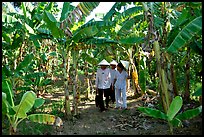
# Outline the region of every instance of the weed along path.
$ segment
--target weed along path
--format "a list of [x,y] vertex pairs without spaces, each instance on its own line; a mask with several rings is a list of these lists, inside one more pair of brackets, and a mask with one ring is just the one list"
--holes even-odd
[[[79,106],[80,113],[78,117],[75,117],[71,120],[63,120],[64,124],[62,128],[55,130],[50,134],[55,135],[169,135],[169,128],[168,123],[162,120],[149,117],[141,113],[137,109],[138,107],[147,105],[150,107],[155,105],[156,98],[152,98],[146,94],[146,97],[132,98],[130,94],[128,94],[127,98],[128,110],[118,110],[113,108],[109,108],[106,112],[100,112],[99,109],[95,105],[94,98],[94,94],[90,100],[81,102]],[[200,116],[193,119],[184,122],[184,126],[180,128],[174,128],[174,135],[202,135],[202,117]],[[151,102],[146,102],[148,98]]]

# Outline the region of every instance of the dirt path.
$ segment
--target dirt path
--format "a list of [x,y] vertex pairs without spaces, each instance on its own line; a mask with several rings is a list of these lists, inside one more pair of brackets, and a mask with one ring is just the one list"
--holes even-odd
[[[144,103],[141,99],[142,98],[134,99],[128,98],[127,102],[129,110],[118,110],[111,108],[106,111],[101,113],[94,103],[94,100],[82,103],[79,108],[80,108],[80,115],[76,118],[70,121],[64,120],[64,125],[62,129],[53,132],[52,135],[169,135],[169,129],[168,125],[165,121],[148,117],[135,110]],[[202,117],[197,117],[197,118],[189,120],[187,124],[183,128],[179,128],[174,130],[174,134],[183,135],[202,135]]]

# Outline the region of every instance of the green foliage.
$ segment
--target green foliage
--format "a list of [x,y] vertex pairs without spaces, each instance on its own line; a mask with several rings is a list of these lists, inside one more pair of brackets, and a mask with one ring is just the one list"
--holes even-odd
[[151,108],[145,107],[139,107],[138,110],[142,112],[151,117],[152,117],[165,120],[170,124],[170,129],[172,125],[176,127],[182,125],[181,121],[184,120],[190,119],[199,115],[202,111],[202,106],[201,106],[197,108],[188,110],[182,113],[177,114],[181,108],[183,104],[182,98],[180,96],[176,96],[172,101],[168,110],[167,109],[167,114],[164,113],[159,110]]
[[164,113],[159,110],[151,108],[143,107],[139,107],[138,110],[144,113],[149,116],[160,119],[167,120],[168,118],[165,113]]
[[167,52],[174,53],[176,53],[178,50],[180,48],[186,44],[191,40],[193,36],[197,35],[202,29],[202,16],[201,16],[199,17],[198,17],[193,20],[184,27],[178,34],[167,50]]
[[[45,102],[40,99],[39,98],[36,102],[36,94],[32,91],[26,91],[28,92],[24,93],[22,98],[21,99],[20,103],[18,105],[10,106],[7,100],[7,98],[6,93],[2,92],[2,103],[3,109],[2,107],[3,113],[3,114],[7,116],[9,120],[11,128],[13,129],[14,133],[15,133],[17,129],[18,124],[23,120],[26,118],[27,118],[32,121],[35,122],[52,125],[55,124],[56,119],[58,119],[58,121],[60,121],[59,127],[60,125],[61,127],[62,121],[60,118],[53,115],[47,114],[31,114],[27,116],[27,113],[33,108],[34,104],[36,108],[40,106]],[[11,113],[10,111],[15,111]],[[9,133],[12,134],[14,134],[13,133]]]
[[21,70],[29,65],[34,57],[33,53],[29,54],[24,58],[25,59],[21,62],[20,62],[16,69],[16,73],[17,73]]
[[183,105],[182,98],[180,96],[176,96],[171,103],[169,108],[167,112],[168,121],[172,121],[172,120],[179,111],[181,109],[182,103]]

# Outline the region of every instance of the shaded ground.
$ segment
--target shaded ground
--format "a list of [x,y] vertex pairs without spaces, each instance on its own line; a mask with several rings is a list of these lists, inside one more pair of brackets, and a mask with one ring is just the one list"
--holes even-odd
[[[64,124],[63,128],[57,130],[59,131],[54,130],[51,134],[54,135],[170,135],[169,130],[168,123],[162,120],[151,118],[144,115],[137,111],[137,107],[145,105],[143,100],[142,102],[142,98],[134,99],[129,96],[127,101],[129,110],[117,110],[113,108],[109,108],[106,112],[101,113],[94,103],[94,100],[83,102],[80,106],[80,115],[76,118],[70,121],[64,119]],[[184,122],[184,127],[180,128],[174,129],[174,135],[202,135],[202,116],[197,117]]]
[[[95,105],[94,94],[90,94],[89,99],[91,100],[81,101],[79,107],[79,111],[80,113],[78,117],[75,117],[71,120],[65,120],[63,116],[64,115],[63,108],[64,91],[63,90],[63,82],[58,83],[56,81],[50,88],[52,92],[42,95],[45,99],[47,105],[38,112],[52,114],[60,116],[62,119],[64,124],[61,128],[57,129],[53,126],[35,123],[26,120],[19,124],[18,129],[18,134],[23,135],[81,135],[170,135],[169,131],[169,127],[167,122],[162,120],[156,119],[146,116],[138,111],[137,108],[140,106],[145,106],[157,108],[159,107],[157,101],[157,99],[150,96],[141,97],[137,98],[133,98],[130,92],[127,93],[127,100],[128,110],[117,110],[113,108],[109,108],[106,112],[101,113]],[[202,135],[202,114],[197,117],[183,122],[184,127],[174,129],[174,135]],[[8,134],[8,125],[3,125],[2,132],[3,136]],[[80,89],[82,91],[86,90]]]

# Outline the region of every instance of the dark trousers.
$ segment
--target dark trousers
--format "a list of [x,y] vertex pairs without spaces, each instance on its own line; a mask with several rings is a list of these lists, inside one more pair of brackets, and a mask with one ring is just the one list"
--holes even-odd
[[99,97],[99,105],[100,111],[104,111],[105,109],[103,98],[104,95],[105,99],[106,106],[108,109],[109,97],[110,88],[107,89],[98,89]]
[[110,91],[110,97],[113,104],[115,101],[115,89],[113,85],[113,89],[112,91],[112,86],[111,84]]

